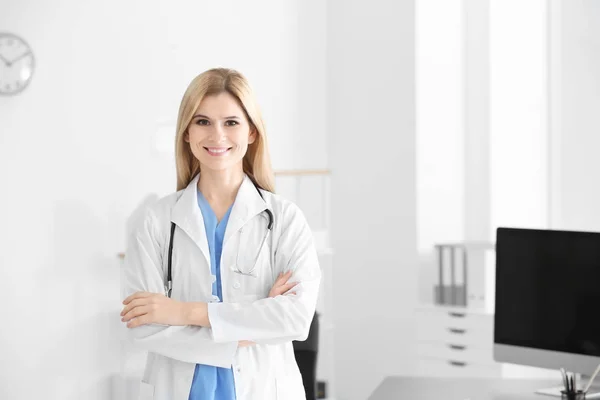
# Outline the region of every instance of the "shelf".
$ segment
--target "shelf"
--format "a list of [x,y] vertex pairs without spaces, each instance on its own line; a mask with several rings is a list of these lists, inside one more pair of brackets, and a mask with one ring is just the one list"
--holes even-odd
[[438,305],[431,303],[420,303],[416,308],[417,310],[432,311],[445,311],[452,312],[476,314],[487,315],[493,315],[494,313],[489,312],[482,308],[475,308],[456,306],[442,305]]
[[484,241],[466,241],[462,242],[435,243],[434,248],[446,247],[462,248],[466,250],[495,250],[495,243],[488,242]]

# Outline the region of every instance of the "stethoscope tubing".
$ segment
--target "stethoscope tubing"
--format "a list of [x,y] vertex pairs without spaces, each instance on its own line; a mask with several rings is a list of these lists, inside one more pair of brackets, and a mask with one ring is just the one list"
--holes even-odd
[[[234,272],[243,275],[250,276],[254,276],[254,272],[256,268],[256,264],[261,253],[264,245],[269,234],[272,234],[274,222],[273,212],[268,208],[262,211],[268,213],[269,221],[266,233],[262,241],[257,254],[254,260],[253,268],[248,272],[243,272],[236,263],[236,268],[233,268]],[[168,254],[168,262],[167,283],[165,287],[165,293],[170,299],[172,291],[172,259],[173,241],[176,224],[171,221],[171,227]],[[263,200],[264,200],[264,196],[260,191],[258,186],[253,182],[256,189]]]

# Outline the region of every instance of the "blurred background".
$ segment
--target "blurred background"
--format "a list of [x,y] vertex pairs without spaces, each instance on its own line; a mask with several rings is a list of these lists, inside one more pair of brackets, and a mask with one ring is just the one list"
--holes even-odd
[[[321,319],[318,376],[323,397],[341,400],[365,399],[389,375],[496,376],[544,376],[545,370],[499,364],[482,356],[481,368],[454,368],[422,348],[421,315],[435,312],[434,288],[438,265],[436,246],[442,243],[493,243],[497,226],[599,230],[600,134],[600,2],[592,0],[307,0],[142,1],[0,0],[0,31],[23,39],[33,54],[31,82],[20,92],[0,96],[0,262],[4,288],[0,292],[0,399],[122,399],[139,376],[144,360],[121,340],[119,270],[132,217],[142,204],[175,190],[174,128],[179,102],[188,83],[200,72],[216,66],[236,68],[248,77],[262,106],[279,193],[297,202],[308,216],[318,247],[324,274],[319,309]],[[473,311],[490,322],[493,274],[483,260],[479,285],[481,301]],[[0,55],[10,39],[0,39]],[[4,64],[0,76],[15,66]]]

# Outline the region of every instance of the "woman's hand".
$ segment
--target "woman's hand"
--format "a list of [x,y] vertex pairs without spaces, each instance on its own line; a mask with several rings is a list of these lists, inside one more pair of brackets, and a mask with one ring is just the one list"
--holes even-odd
[[126,298],[123,302],[125,306],[120,314],[123,322],[128,322],[126,327],[131,328],[153,323],[169,325],[186,325],[187,310],[184,302],[178,301],[165,296],[164,294],[160,294],[145,292],[138,292]]
[[[299,282],[286,283],[293,273],[289,270],[285,273],[280,273],[278,277],[270,291],[268,297],[275,297],[279,295],[283,295],[297,285]],[[291,294],[295,294],[295,292],[291,292]]]

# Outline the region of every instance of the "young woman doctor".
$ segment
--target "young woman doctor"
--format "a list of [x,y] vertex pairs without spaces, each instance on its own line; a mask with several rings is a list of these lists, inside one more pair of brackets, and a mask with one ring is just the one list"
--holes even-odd
[[[144,218],[131,237],[126,253],[122,279],[123,308],[121,315],[135,344],[147,350],[148,357],[140,389],[140,398],[167,400],[305,400],[301,376],[294,358],[292,340],[306,340],[315,309],[321,274],[311,231],[303,214],[295,204],[273,193],[274,181],[263,123],[256,101],[244,76],[231,69],[211,69],[192,80],[183,97],[178,114],[176,141],[177,191],[165,197],[146,209]],[[172,290],[169,297],[165,292],[172,224]]]

